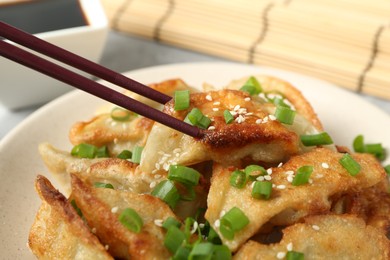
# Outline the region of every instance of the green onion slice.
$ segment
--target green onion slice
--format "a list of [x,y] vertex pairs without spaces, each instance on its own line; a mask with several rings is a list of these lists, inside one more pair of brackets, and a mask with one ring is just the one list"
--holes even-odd
[[292,107],[284,102],[284,98],[276,97],[272,100],[272,101],[275,106],[280,107],[284,107],[292,109],[290,108]]
[[254,181],[252,180],[256,180],[257,177],[262,176],[267,174],[266,169],[265,171],[264,167],[257,165],[248,165],[245,169],[244,171],[248,179]]
[[280,121],[280,122],[288,125],[292,125],[293,124],[296,113],[297,112],[287,107],[281,106],[277,106],[277,107],[274,114],[278,121]]
[[127,208],[123,210],[119,216],[119,221],[128,229],[136,233],[139,233],[141,230],[143,225],[143,221],[142,219],[134,209],[130,208]]
[[177,226],[175,227],[180,228],[181,224],[178,220],[173,217],[169,217],[163,222],[162,227],[165,228],[167,231],[170,227],[171,226]]
[[170,165],[167,178],[171,180],[179,182],[186,185],[194,186],[198,184],[200,176],[200,173],[194,169],[185,166],[179,165]]
[[205,129],[207,129],[210,124],[211,124],[211,120],[206,116],[204,116],[202,112],[197,108],[193,108],[187,115],[184,121],[188,123],[199,127]]
[[313,166],[303,166],[299,168],[298,169],[294,178],[292,182],[292,185],[297,186],[302,185],[308,183],[311,175],[313,171]]
[[175,254],[175,253],[181,246],[185,240],[185,235],[183,231],[182,231],[177,227],[173,225],[168,228],[166,235],[164,239],[164,244],[167,249],[172,253]]
[[206,242],[202,242],[204,243],[199,243],[195,244],[189,255],[188,259],[190,260],[203,259],[211,259],[211,256],[214,250],[214,247],[212,243]]
[[390,174],[390,164],[384,167],[385,171],[389,176]]
[[228,247],[225,245],[213,245],[214,248],[211,260],[228,260],[232,259],[232,254]]
[[240,89],[240,90],[248,93],[251,95],[256,95],[262,92],[263,91],[261,85],[255,77],[251,76]]
[[365,149],[364,148],[364,139],[363,135],[358,135],[353,141],[353,145],[354,151],[359,153],[363,153]]
[[185,245],[178,248],[175,253],[171,259],[174,260],[187,260],[189,257],[191,250],[191,245]]
[[75,210],[77,214],[81,217],[83,217],[82,211],[81,210],[77,205],[75,200],[73,198],[70,203]]
[[229,124],[233,122],[234,121],[234,117],[233,116],[230,112],[229,110],[224,110],[224,112],[223,113],[226,124]]
[[369,153],[373,155],[380,160],[384,160],[386,156],[385,155],[385,150],[380,143],[375,143],[377,144],[366,144],[364,149],[366,153]]
[[180,195],[178,190],[175,186],[173,182],[169,180],[165,180],[157,184],[157,185],[150,194],[161,199],[165,202],[172,208],[174,208],[179,200],[180,199]]
[[124,149],[126,150],[121,151],[117,156],[117,158],[124,159],[132,159],[132,152],[128,150]]
[[114,189],[113,185],[109,183],[95,182],[94,185],[94,187],[101,188],[105,188]]
[[220,220],[220,231],[225,238],[229,240],[233,239],[235,233],[241,230],[249,224],[249,220],[242,210],[236,207],[232,207]]
[[321,133],[312,135],[301,135],[301,141],[305,146],[309,146],[326,145],[333,144],[333,140],[331,138],[328,133],[324,132]]
[[343,156],[339,161],[340,164],[348,171],[351,176],[355,176],[356,175],[360,172],[361,168],[360,164],[353,159],[350,155],[350,154],[347,153],[343,155]]
[[142,150],[143,152],[143,147],[139,146],[135,146],[133,149],[131,160],[134,164],[135,163],[139,164],[141,160]]
[[234,170],[236,171],[233,171],[230,177],[230,182],[231,186],[235,187],[240,189],[244,187],[247,181],[246,175],[245,172],[238,170]]
[[188,109],[190,105],[190,94],[189,90],[179,90],[174,92],[174,110],[178,111]]
[[74,146],[71,151],[71,155],[74,156],[81,158],[91,158],[89,159],[95,158],[97,152],[97,148],[96,146],[84,143],[81,143],[81,144]]
[[262,199],[267,200],[270,198],[272,191],[272,183],[268,181],[255,181],[254,184],[252,191],[252,197],[256,199]]
[[131,113],[129,110],[119,107],[114,107],[111,112],[111,117],[113,120],[120,121],[128,121],[130,119],[132,111]]
[[99,148],[97,148],[96,153],[96,157],[99,158],[106,158],[110,157],[109,154],[109,152],[107,146],[103,146]]
[[300,252],[294,251],[288,251],[286,255],[286,260],[304,260],[304,254]]

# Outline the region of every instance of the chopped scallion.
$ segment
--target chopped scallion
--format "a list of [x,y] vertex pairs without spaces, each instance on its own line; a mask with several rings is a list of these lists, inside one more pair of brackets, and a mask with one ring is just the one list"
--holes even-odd
[[364,139],[363,135],[359,135],[356,137],[355,138],[353,142],[353,145],[354,151],[359,153],[363,153],[365,149],[364,148]]
[[304,254],[300,252],[294,251],[288,251],[286,255],[286,260],[304,260]]
[[326,145],[333,144],[333,141],[329,134],[325,132],[322,132],[322,133],[311,135],[301,135],[301,141],[305,146],[309,146]]
[[252,193],[252,197],[256,199],[263,199],[267,200],[270,198],[272,191],[272,183],[268,181],[255,181],[253,186]]
[[246,175],[249,180],[256,180],[257,177],[262,176],[267,174],[266,169],[265,171],[264,167],[257,165],[248,165],[245,169],[244,171]]
[[187,115],[184,121],[195,126],[197,126],[206,130],[211,123],[211,120],[206,116],[204,116],[202,112],[197,108],[193,108]]
[[168,180],[164,180],[158,184],[157,185],[150,194],[161,199],[167,203],[171,208],[175,207],[180,198],[180,196],[179,192],[172,181]]
[[302,185],[308,183],[311,175],[313,171],[313,166],[303,166],[299,168],[298,169],[294,178],[293,177],[292,185],[297,186]]
[[175,227],[180,228],[181,224],[180,222],[173,217],[169,217],[163,222],[162,227],[165,228],[167,230],[168,230],[170,226],[177,226]]
[[96,146],[84,143],[82,143],[73,147],[73,148],[71,151],[71,155],[74,156],[81,158],[91,158],[89,159],[95,158],[97,150],[97,148]]
[[385,150],[380,143],[375,143],[377,144],[366,144],[364,149],[366,153],[369,153],[373,155],[381,161],[385,159]]
[[203,259],[211,259],[211,256],[214,248],[212,243],[206,242],[202,242],[204,243],[199,243],[195,244],[189,255],[188,259],[190,260]]
[[174,92],[174,110],[178,111],[188,109],[190,105],[190,94],[189,90],[179,90]]
[[232,207],[228,212],[224,214],[220,220],[220,231],[225,238],[231,241],[234,237],[235,233],[241,230],[246,227],[249,223],[249,220],[242,210],[236,207]]
[[108,158],[109,156],[109,152],[107,146],[103,146],[99,148],[97,148],[96,155],[97,158]]
[[351,176],[355,176],[356,175],[360,172],[361,168],[360,164],[357,162],[347,153],[348,154],[344,154],[342,158],[339,161],[340,164],[348,171]]
[[130,208],[127,208],[123,210],[119,216],[119,221],[128,229],[136,233],[139,233],[141,230],[143,225],[143,221],[142,219],[134,209]]
[[101,188],[105,188],[114,189],[113,185],[109,183],[95,182],[94,185],[94,187]]
[[214,249],[213,254],[211,259],[214,260],[228,260],[232,259],[232,254],[228,247],[225,245],[213,245]]
[[390,164],[384,167],[385,171],[389,176],[390,174]]
[[251,76],[240,89],[242,91],[244,91],[250,94],[251,95],[256,95],[262,92],[262,88],[261,85],[255,77]]
[[142,150],[143,152],[143,147],[139,146],[135,146],[133,149],[131,160],[134,164],[135,163],[139,164],[141,160]]
[[240,189],[244,187],[247,181],[246,175],[245,172],[238,170],[234,170],[236,171],[233,171],[230,177],[230,185],[232,186]]
[[131,159],[132,157],[132,152],[128,150],[124,149],[126,150],[121,151],[117,156],[117,158],[124,159]]
[[175,254],[176,252],[182,245],[185,240],[185,235],[183,231],[182,231],[177,227],[173,225],[171,225],[168,229],[166,235],[164,239],[164,244],[167,249],[172,253]]
[[199,172],[192,168],[180,165],[170,165],[168,173],[168,179],[179,182],[183,184],[194,186],[198,184],[200,176]]
[[277,106],[276,110],[275,111],[275,116],[279,122],[289,125],[291,125],[293,124],[296,113],[297,112],[287,107],[281,106]]
[[226,124],[229,124],[233,122],[234,121],[234,117],[233,116],[229,111],[230,110],[224,110],[224,112],[223,113]]
[[132,111],[131,113],[129,110],[119,107],[114,107],[111,112],[111,117],[113,120],[120,121],[128,121],[130,119]]
[[81,217],[83,217],[82,211],[81,210],[77,205],[75,200],[73,198],[70,203],[75,210],[77,214]]
[[178,248],[175,253],[171,259],[172,260],[187,260],[189,257],[191,250],[191,245],[185,245]]

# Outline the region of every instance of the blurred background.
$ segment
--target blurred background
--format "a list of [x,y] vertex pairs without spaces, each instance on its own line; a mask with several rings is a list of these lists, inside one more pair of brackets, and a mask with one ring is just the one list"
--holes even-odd
[[[172,63],[206,61],[231,61],[279,68],[319,78],[333,83],[343,88],[359,93],[363,98],[390,113],[390,1],[386,0],[230,0],[66,0],[4,1],[0,2],[0,19],[97,62],[118,72],[122,72],[145,67]],[[4,137],[13,127],[45,103],[70,90],[66,85],[54,89],[52,84],[58,84],[38,76],[35,72],[30,76],[17,65],[12,65],[0,57],[0,70],[2,81],[0,88],[0,138]],[[48,91],[34,91],[34,87],[61,90],[55,93]],[[15,78],[21,78],[21,83],[15,83]],[[32,93],[39,93],[39,97],[34,97]],[[8,83],[6,77],[13,75]]]

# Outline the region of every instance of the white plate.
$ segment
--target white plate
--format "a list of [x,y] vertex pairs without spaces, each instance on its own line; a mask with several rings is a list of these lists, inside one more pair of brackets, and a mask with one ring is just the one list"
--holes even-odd
[[[47,141],[62,149],[71,149],[67,136],[70,126],[76,121],[88,119],[93,115],[95,110],[104,101],[79,91],[74,91],[55,100],[37,111],[23,122],[1,141],[0,146],[0,188],[0,220],[1,229],[0,233],[2,249],[2,259],[34,259],[27,246],[27,241],[29,230],[40,203],[39,199],[34,190],[34,179],[37,174],[43,174],[53,180],[41,161],[37,151],[38,144]],[[337,144],[351,146],[353,138],[359,134],[364,134],[366,142],[380,142],[386,147],[390,147],[390,136],[387,131],[390,127],[390,117],[384,112],[363,100],[357,95],[322,81],[293,73],[269,68],[257,67],[232,63],[190,63],[155,67],[138,70],[126,73],[130,77],[146,84],[179,77],[191,85],[198,86],[205,82],[218,86],[223,86],[233,79],[256,74],[265,74],[277,76],[288,81],[301,90],[311,103],[322,121],[325,128]]]

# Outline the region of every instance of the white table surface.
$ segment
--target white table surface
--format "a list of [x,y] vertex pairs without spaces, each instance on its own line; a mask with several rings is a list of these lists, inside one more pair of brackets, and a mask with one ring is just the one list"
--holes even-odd
[[[177,48],[148,40],[138,38],[115,32],[110,32],[107,41],[100,63],[105,66],[119,72],[123,72],[127,71],[151,66],[175,63],[186,62],[209,61],[225,61],[224,59]],[[10,131],[33,112],[40,107],[39,105],[15,111],[10,110],[0,104],[0,139],[4,138]],[[382,100],[371,96],[361,95],[367,101],[379,107],[390,115],[390,101]]]

